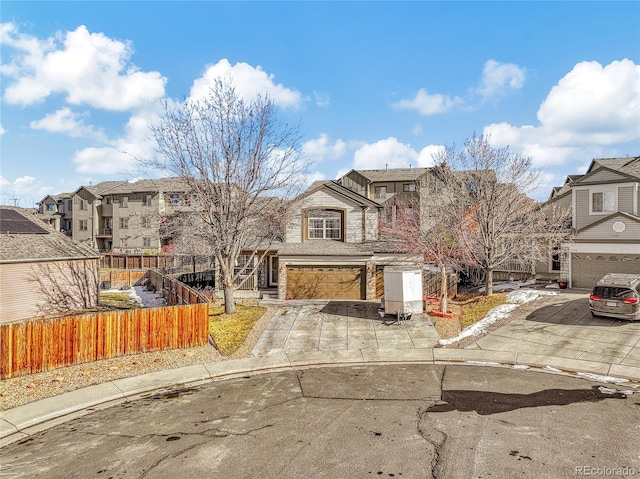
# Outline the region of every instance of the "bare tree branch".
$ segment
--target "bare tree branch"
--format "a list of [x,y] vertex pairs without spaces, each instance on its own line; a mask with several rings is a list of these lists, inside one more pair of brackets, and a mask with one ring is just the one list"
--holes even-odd
[[98,306],[98,283],[99,279],[98,266],[96,260],[77,260],[75,261],[59,261],[42,264],[33,267],[32,281],[36,283],[44,300],[38,307],[42,314],[64,314],[70,311],[91,309]]
[[235,271],[237,259],[243,251],[251,251],[253,255],[264,255],[272,243],[281,237],[280,223],[276,229],[273,220],[285,218],[293,200],[302,191],[307,164],[300,155],[300,134],[298,128],[283,124],[279,121],[274,103],[267,97],[259,96],[253,101],[245,103],[229,81],[217,80],[205,100],[184,102],[176,106],[166,104],[163,118],[152,130],[157,146],[158,159],[147,163],[182,178],[199,201],[200,207],[196,209],[203,225],[202,234],[213,250],[222,278],[226,313],[234,313],[234,284],[241,274]]

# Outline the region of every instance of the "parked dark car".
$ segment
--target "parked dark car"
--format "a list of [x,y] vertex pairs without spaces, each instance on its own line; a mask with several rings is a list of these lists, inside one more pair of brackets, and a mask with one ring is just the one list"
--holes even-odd
[[604,276],[597,284],[594,288],[590,296],[590,308],[592,316],[596,317],[599,316],[631,320],[640,320],[640,274],[633,274],[611,273]]

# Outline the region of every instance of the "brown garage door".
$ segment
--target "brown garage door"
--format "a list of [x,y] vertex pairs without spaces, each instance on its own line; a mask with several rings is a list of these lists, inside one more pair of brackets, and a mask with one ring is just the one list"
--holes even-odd
[[572,287],[592,288],[597,282],[601,278],[608,273],[640,273],[640,255],[620,254],[616,255],[606,254],[584,253],[574,253],[572,256],[572,274],[573,278]]
[[363,269],[359,267],[338,266],[334,267],[287,266],[287,297],[294,299],[352,299],[357,300],[364,299],[364,292]]

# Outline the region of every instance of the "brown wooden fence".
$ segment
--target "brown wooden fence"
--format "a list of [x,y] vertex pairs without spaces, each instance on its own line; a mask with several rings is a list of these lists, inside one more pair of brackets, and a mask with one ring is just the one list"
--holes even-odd
[[173,260],[171,256],[153,255],[125,255],[106,253],[101,258],[101,267],[106,268],[133,269],[143,269],[160,268],[169,266]]
[[0,325],[0,379],[4,379],[112,357],[155,351],[200,346],[207,343],[208,333],[208,304],[194,304],[182,306],[104,312],[47,320],[31,320]]
[[156,270],[148,270],[147,275],[148,281],[156,291],[161,293],[165,300],[172,305],[189,304],[208,303],[209,299],[205,296],[197,291],[174,278],[167,276]]
[[[423,275],[423,288],[425,296],[430,297],[441,297],[441,280],[440,273],[438,272],[425,271]],[[447,278],[447,295],[450,299],[457,295],[458,277],[456,273],[448,273]]]
[[114,289],[121,288],[125,286],[132,286],[139,282],[145,275],[146,271],[119,270],[117,271],[100,271],[100,289]]

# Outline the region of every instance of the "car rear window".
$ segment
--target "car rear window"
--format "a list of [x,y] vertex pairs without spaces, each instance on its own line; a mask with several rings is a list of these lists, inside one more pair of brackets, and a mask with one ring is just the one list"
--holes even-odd
[[621,287],[597,286],[593,289],[593,294],[598,296],[602,298],[611,299],[617,299],[621,300],[635,297],[635,293],[632,289]]

